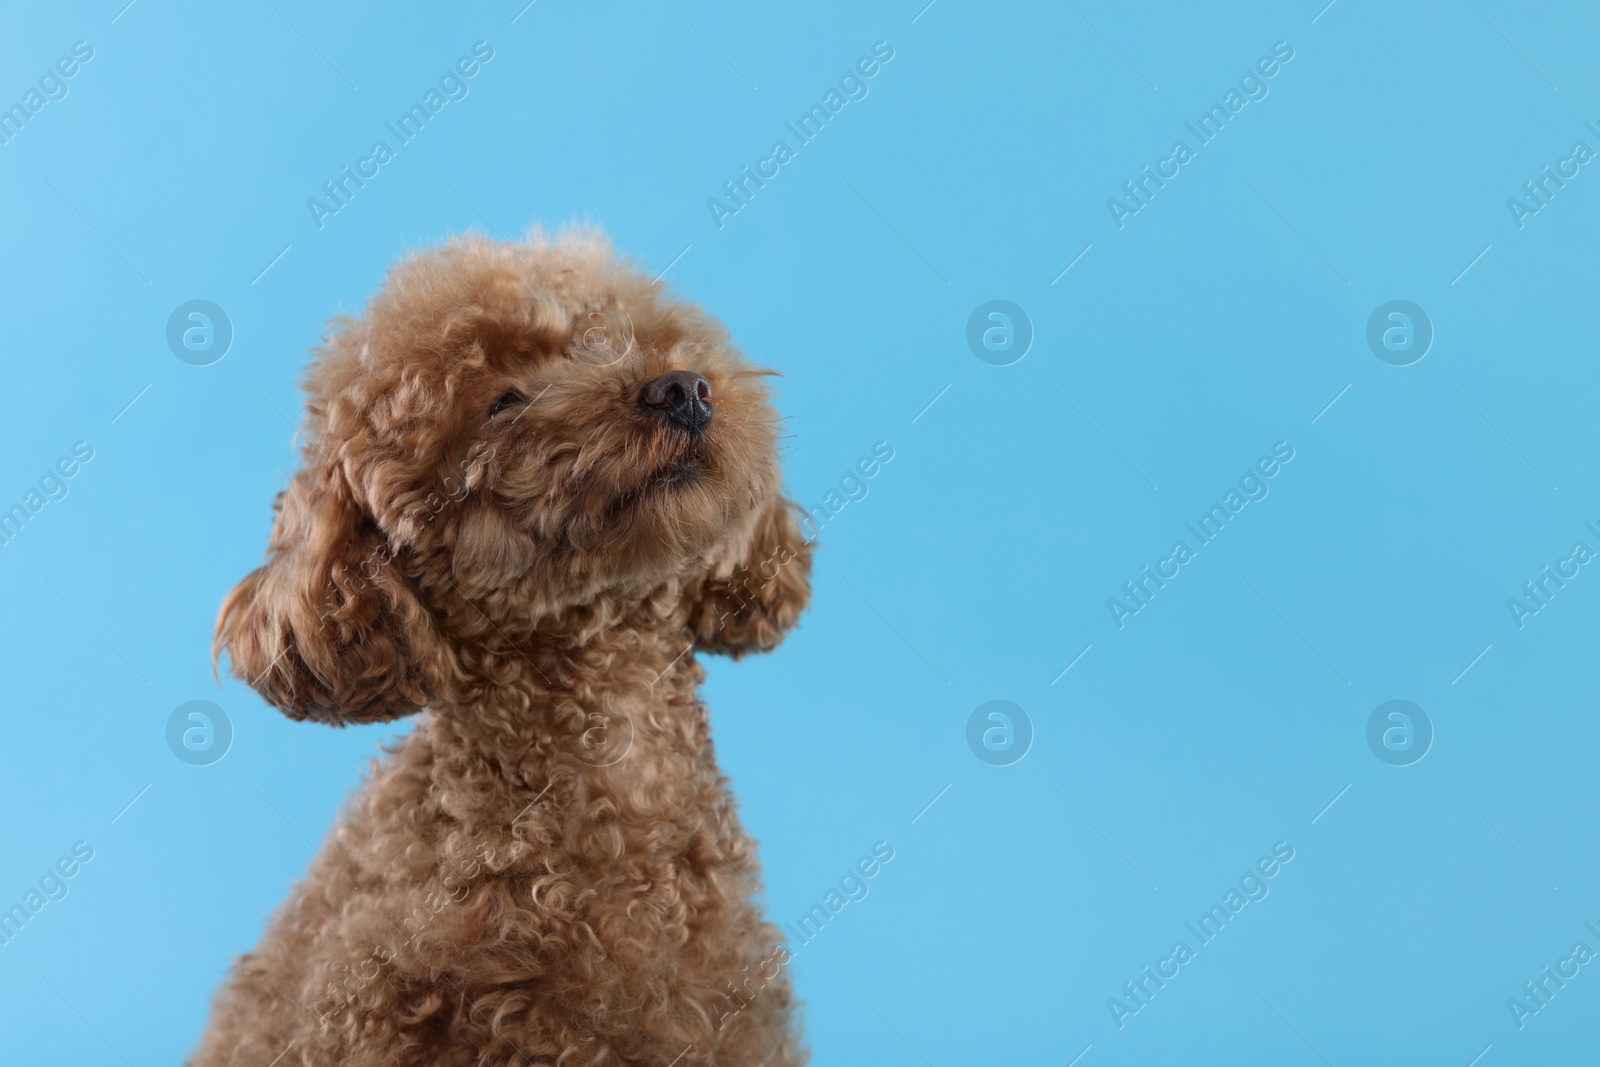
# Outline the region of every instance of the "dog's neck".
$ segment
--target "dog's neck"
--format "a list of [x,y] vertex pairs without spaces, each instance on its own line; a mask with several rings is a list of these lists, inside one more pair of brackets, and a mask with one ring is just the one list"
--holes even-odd
[[457,648],[449,695],[431,705],[430,727],[468,760],[541,789],[556,771],[578,771],[598,783],[632,778],[633,764],[653,763],[665,755],[696,756],[705,746],[705,719],[694,690],[705,674],[695,658],[687,614],[674,587],[663,587],[633,600],[590,611],[559,632],[535,631],[518,638],[497,629]]

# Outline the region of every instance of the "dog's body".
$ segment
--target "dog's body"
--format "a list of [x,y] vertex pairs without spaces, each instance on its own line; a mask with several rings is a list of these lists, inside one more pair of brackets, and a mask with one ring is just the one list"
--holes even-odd
[[335,722],[379,720],[428,708],[352,803],[256,950],[240,959],[219,998],[194,1065],[262,1066],[802,1064],[780,938],[756,911],[756,861],[712,752],[694,650],[738,653],[773,647],[805,606],[809,557],[777,484],[774,417],[761,389],[714,323],[613,261],[596,238],[513,246],[468,239],[399,266],[362,321],[342,324],[313,370],[305,465],[281,499],[267,563],[228,597],[217,630],[235,671],[293,717]]

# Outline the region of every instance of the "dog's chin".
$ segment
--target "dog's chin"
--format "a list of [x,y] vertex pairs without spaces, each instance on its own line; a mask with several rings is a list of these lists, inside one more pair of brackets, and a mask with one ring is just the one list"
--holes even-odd
[[617,487],[607,511],[609,518],[625,522],[642,518],[664,509],[670,511],[688,503],[680,499],[694,493],[698,489],[710,489],[713,479],[704,460],[696,455],[686,455],[661,462],[631,484]]
[[680,491],[701,484],[707,475],[705,465],[697,458],[691,457],[663,464],[650,474],[637,492],[643,496]]
[[607,510],[607,525],[624,532],[626,540],[645,541],[664,539],[676,542],[681,550],[685,539],[698,540],[703,532],[709,535],[725,518],[721,504],[726,492],[721,479],[705,460],[697,456],[682,456],[662,462],[629,486],[618,488]]
[[746,523],[747,512],[758,495],[750,481],[755,476],[737,461],[730,468],[721,462],[726,457],[709,450],[666,459],[614,498],[608,524],[617,536],[614,547],[627,546],[634,559],[667,572],[675,571],[706,554]]

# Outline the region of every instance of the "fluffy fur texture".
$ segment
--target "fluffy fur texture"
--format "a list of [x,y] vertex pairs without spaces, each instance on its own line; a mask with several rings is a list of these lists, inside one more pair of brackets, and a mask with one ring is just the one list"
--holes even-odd
[[[462,1065],[786,1065],[803,1063],[779,934],[756,911],[757,864],[713,755],[695,651],[741,654],[774,647],[807,603],[810,556],[778,480],[775,415],[762,381],[717,323],[615,258],[599,236],[578,232],[511,245],[467,237],[399,263],[361,318],[337,320],[310,371],[303,464],[279,499],[266,561],[225,598],[215,636],[233,671],[291,717],[339,725],[424,713],[357,794],[254,951],[240,958],[218,996],[195,1067]],[[697,436],[640,403],[643,387],[669,370],[696,371],[710,384],[714,417]]]

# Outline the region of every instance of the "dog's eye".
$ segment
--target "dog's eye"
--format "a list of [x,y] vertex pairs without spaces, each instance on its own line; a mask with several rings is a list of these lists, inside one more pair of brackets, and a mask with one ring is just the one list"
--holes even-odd
[[499,397],[490,408],[489,417],[493,418],[508,408],[524,404],[527,400],[521,393],[515,390],[511,390]]

